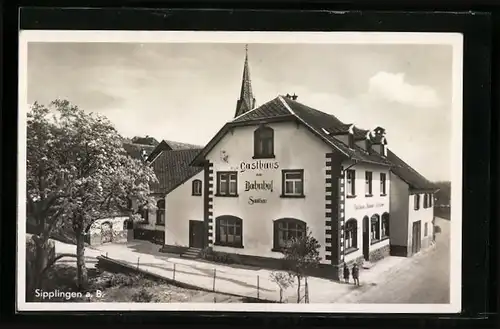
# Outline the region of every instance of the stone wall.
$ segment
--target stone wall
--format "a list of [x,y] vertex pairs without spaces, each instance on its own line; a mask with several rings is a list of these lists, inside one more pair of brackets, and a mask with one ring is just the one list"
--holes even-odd
[[375,262],[380,260],[390,255],[390,245],[385,245],[387,246],[382,247],[371,252],[370,251],[369,257],[369,261],[371,262]]
[[90,226],[88,231],[85,234],[85,241],[90,245],[97,245],[108,242],[113,243],[126,243],[130,241],[129,236],[129,217],[115,217],[113,218],[101,219],[97,220]]

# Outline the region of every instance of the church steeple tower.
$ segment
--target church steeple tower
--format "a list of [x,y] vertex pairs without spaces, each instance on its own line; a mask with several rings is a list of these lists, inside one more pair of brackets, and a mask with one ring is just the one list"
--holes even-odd
[[236,106],[235,117],[236,117],[254,108],[255,104],[255,99],[253,95],[252,91],[248,61],[248,44],[245,47],[245,59],[244,66],[240,96]]

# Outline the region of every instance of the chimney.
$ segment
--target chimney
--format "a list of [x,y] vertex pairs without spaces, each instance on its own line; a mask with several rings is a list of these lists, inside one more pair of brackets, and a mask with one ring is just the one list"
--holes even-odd
[[297,100],[298,97],[295,93],[291,96],[292,100],[295,100],[293,101]]
[[379,154],[383,156],[386,156],[386,149],[387,141],[385,137],[385,129],[381,128],[382,127],[377,127],[374,131],[374,135],[372,139],[373,145],[373,150]]

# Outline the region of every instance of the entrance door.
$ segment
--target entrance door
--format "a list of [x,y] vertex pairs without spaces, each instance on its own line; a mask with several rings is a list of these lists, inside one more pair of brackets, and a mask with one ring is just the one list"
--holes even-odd
[[421,221],[418,221],[413,223],[412,232],[412,254],[418,253],[420,251],[421,247]]
[[363,220],[363,255],[365,260],[368,261],[369,261],[369,243],[370,231],[369,219],[368,217],[364,217]]
[[203,248],[204,236],[204,222],[202,221],[189,221],[189,247],[198,248]]

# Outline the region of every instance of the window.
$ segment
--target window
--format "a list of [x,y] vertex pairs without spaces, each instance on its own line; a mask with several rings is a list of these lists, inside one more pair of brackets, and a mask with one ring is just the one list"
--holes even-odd
[[254,131],[254,159],[261,158],[274,158],[274,133],[273,129],[269,127],[262,126]]
[[165,199],[160,199],[162,200],[158,200],[157,204],[156,217],[156,224],[159,225],[165,225]]
[[218,172],[217,175],[217,196],[237,196],[237,172]]
[[380,241],[380,219],[379,215],[376,214],[371,217],[371,237],[372,243],[377,242],[379,239]]
[[354,197],[355,195],[355,170],[347,170],[346,173],[346,180],[347,196]]
[[384,173],[380,173],[380,194],[381,196],[385,196],[386,194],[386,174]]
[[349,134],[348,137],[348,144],[349,148],[352,148],[350,149],[354,148],[354,136],[351,134]]
[[242,219],[234,216],[221,216],[216,219],[216,240],[215,244],[217,245],[235,247],[242,248]]
[[434,198],[433,194],[429,194],[429,207],[432,207],[433,205],[433,196]]
[[304,170],[282,170],[282,197],[304,197]]
[[424,209],[428,208],[428,194],[426,194],[428,193],[424,194],[423,205],[423,207]]
[[428,234],[428,223],[425,223],[424,226],[424,236],[425,238]]
[[345,241],[344,239],[345,246],[344,244],[345,252],[347,253],[356,249],[357,249],[357,223],[356,219],[352,218],[347,221],[345,225]]
[[414,210],[419,210],[420,206],[420,196],[419,194],[415,194],[414,197]]
[[274,250],[280,250],[286,247],[288,242],[292,239],[296,238],[300,238],[306,235],[306,223],[297,219],[289,218],[282,218],[274,221]]
[[372,176],[373,176],[372,172],[368,171],[366,171],[365,174],[365,192],[366,196],[372,196]]
[[384,213],[382,216],[381,234],[382,238],[390,237],[389,236],[389,215],[388,213]]
[[202,184],[201,180],[197,180],[199,179],[192,181],[192,195],[195,196],[201,196],[202,194]]

